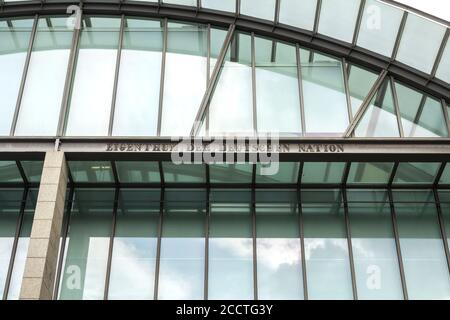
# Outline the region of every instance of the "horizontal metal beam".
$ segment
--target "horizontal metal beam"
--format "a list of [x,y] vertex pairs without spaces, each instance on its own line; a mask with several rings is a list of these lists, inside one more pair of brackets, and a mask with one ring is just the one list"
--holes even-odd
[[[450,85],[436,78],[430,79],[430,75],[403,64],[360,47],[354,47],[350,44],[309,31],[281,24],[274,25],[272,21],[265,21],[245,16],[236,16],[232,13],[221,12],[199,9],[195,7],[161,5],[146,2],[138,3],[128,3],[124,2],[119,5],[116,1],[105,0],[100,3],[83,2],[83,13],[88,15],[92,14],[137,16],[146,17],[165,18],[203,23],[226,28],[233,24],[240,30],[255,32],[256,34],[270,37],[299,44],[304,47],[330,54],[340,58],[344,58],[349,62],[355,63],[372,69],[376,71],[386,70],[397,79],[416,88],[436,97],[450,102]],[[55,1],[53,2],[35,2],[27,3],[17,2],[5,4],[0,12],[0,18],[26,16],[37,14],[41,15],[66,14],[67,4],[79,2]]]

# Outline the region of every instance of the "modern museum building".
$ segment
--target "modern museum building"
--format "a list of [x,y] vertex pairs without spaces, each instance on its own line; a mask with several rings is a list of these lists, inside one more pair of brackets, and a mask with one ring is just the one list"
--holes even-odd
[[450,22],[390,0],[87,0],[0,0],[0,293],[3,300],[132,299],[155,300],[254,300],[291,299],[295,300],[450,299]]

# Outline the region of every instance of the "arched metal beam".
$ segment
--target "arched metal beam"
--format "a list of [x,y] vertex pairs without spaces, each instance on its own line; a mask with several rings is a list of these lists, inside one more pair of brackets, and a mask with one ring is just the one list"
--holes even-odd
[[[259,35],[266,36],[298,44],[303,47],[319,51],[345,59],[349,62],[364,66],[379,72],[385,70],[392,76],[401,81],[438,98],[450,102],[450,84],[436,78],[397,61],[392,61],[389,57],[385,57],[366,49],[306,30],[246,16],[237,15],[233,13],[221,12],[184,6],[166,5],[155,3],[127,3],[116,1],[102,0],[102,2],[82,2],[84,15],[125,15],[130,16],[167,18],[171,19],[202,23],[228,28],[231,24],[235,24],[238,30],[255,32]],[[79,2],[62,0],[53,2],[21,2],[5,3],[0,7],[0,18],[39,15],[66,15],[67,6],[71,4],[78,4]]]

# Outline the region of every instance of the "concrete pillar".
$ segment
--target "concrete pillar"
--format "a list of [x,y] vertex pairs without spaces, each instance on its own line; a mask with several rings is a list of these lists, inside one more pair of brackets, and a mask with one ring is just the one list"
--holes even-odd
[[32,228],[22,284],[20,294],[20,300],[48,300],[52,299],[53,288],[56,274],[57,262],[63,215],[67,184],[67,168],[63,152],[54,151],[46,153],[41,180],[33,223]]

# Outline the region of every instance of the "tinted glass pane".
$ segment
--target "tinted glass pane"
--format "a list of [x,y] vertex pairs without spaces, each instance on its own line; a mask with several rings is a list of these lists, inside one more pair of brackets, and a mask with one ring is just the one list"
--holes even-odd
[[443,55],[439,64],[439,66],[436,73],[436,77],[448,83],[450,83],[450,42],[448,39],[447,42]]
[[15,135],[30,136],[34,135],[41,136],[52,136],[56,135],[60,112],[68,64],[73,32],[67,26],[67,18],[39,18],[37,32],[33,44],[33,49],[29,66],[16,129]]
[[241,4],[240,11],[241,14],[263,19],[268,20],[274,20],[275,16],[275,6],[276,0],[241,0]]
[[299,135],[301,132],[301,121],[300,108],[299,87],[296,57],[296,47],[277,42],[261,38],[255,38],[256,72],[256,92],[257,114],[257,126],[258,132],[269,133],[276,133],[284,136],[289,135]]
[[27,179],[30,182],[40,182],[42,172],[43,168],[43,161],[21,161],[21,164]]
[[403,129],[406,137],[446,137],[448,134],[441,104],[438,100],[433,99],[403,85],[396,83],[396,87]]
[[256,218],[257,248],[258,292],[258,299],[303,299],[303,285],[301,259],[301,253],[297,196],[296,191],[277,190],[257,191]]
[[355,131],[355,135],[358,137],[400,137],[397,119],[391,87],[389,80],[386,80],[382,85],[377,93],[374,97],[358,125]]
[[160,190],[124,190],[120,192],[112,257],[111,264],[111,271],[108,295],[108,299],[153,299],[154,289],[153,291],[156,260],[156,253],[158,230],[160,203]]
[[161,179],[159,170],[159,166],[157,162],[137,162],[121,161],[117,161],[116,164],[118,173],[119,181],[126,183],[159,183]]
[[385,56],[391,57],[403,15],[403,10],[394,7],[379,1],[371,0],[366,1],[359,32],[357,45]]
[[397,170],[394,180],[394,184],[414,184],[412,183],[421,184],[430,184],[434,183],[436,176],[441,164],[439,163],[400,163]]
[[253,299],[253,255],[252,224],[250,208],[251,195],[249,191],[241,190],[225,191],[213,190],[211,194],[211,209],[210,228],[209,251],[209,290],[208,288],[209,299],[244,299],[248,300]]
[[446,191],[440,191],[439,194],[441,205],[444,223],[445,230],[447,235],[447,241],[450,247],[450,192]]
[[210,165],[210,181],[213,183],[251,183],[252,179],[253,165],[251,164],[217,164],[213,165]]
[[408,14],[408,16],[401,40],[398,53],[396,59],[401,62],[427,73],[430,73],[432,69],[445,32],[445,27],[432,21],[414,14]]
[[360,4],[360,0],[347,0],[343,1],[339,0],[323,0],[320,13],[319,32],[325,35],[347,42],[352,42],[356,22]]
[[9,135],[10,133],[13,117],[16,106],[21,81],[33,22],[30,18],[22,21],[14,20],[6,21],[0,19],[0,71],[0,97],[0,115],[0,135]]
[[[355,266],[356,280],[359,299],[403,299],[403,295],[399,267],[392,223],[390,206],[388,202],[365,202],[365,201],[349,203],[349,217],[351,225],[353,254]],[[380,193],[380,196],[375,195],[372,197],[388,199],[382,191],[353,191],[355,199],[366,197],[361,193]]]
[[197,1],[195,0],[164,0],[161,2],[169,4],[185,5],[192,6],[197,6]]
[[84,27],[81,33],[80,44],[79,49],[68,117],[66,129],[66,135],[71,136],[106,136],[108,132],[112,99],[119,35],[120,19],[112,18],[84,18],[83,23]]
[[18,220],[23,192],[21,189],[0,189],[0,293],[3,294],[5,286],[11,255]]
[[173,23],[168,23],[168,51],[166,57],[164,90],[161,135],[166,136],[189,136],[194,121],[205,91],[207,82],[207,28],[204,26]]
[[157,136],[157,129],[162,57],[163,33],[160,21],[126,19],[126,26],[124,31],[117,91],[114,119],[113,135],[118,136]]
[[0,161],[0,182],[23,182],[18,168],[15,161]]
[[204,299],[204,293],[205,247],[206,192],[199,190],[171,190],[166,192],[165,197],[165,207],[161,245],[161,259],[159,281],[159,290],[158,299]]
[[450,164],[447,164],[443,172],[439,182],[441,184],[450,184]]
[[308,289],[309,299],[352,299],[352,289],[350,267],[348,252],[348,246],[344,218],[344,211],[341,202],[340,193],[331,191],[302,191],[305,243],[305,255],[308,285]]
[[12,271],[10,285],[7,298],[9,300],[18,300],[20,293],[25,267],[25,262],[26,262],[29,244],[29,240],[31,232],[33,222],[34,214],[38,193],[38,189],[31,189],[28,193],[24,216],[17,244],[16,254],[15,254],[13,270]]
[[305,162],[304,164],[302,176],[301,181],[303,183],[341,183],[345,166],[345,163],[341,163],[333,162],[325,163]]
[[104,183],[108,183],[114,181],[112,169],[110,162],[100,161],[69,161],[68,163],[72,178],[74,182]]
[[418,191],[409,191],[400,192],[394,192],[395,210],[396,210],[402,255],[409,299],[449,299],[450,295],[450,278],[447,265],[443,242],[440,233],[436,208],[432,192]]
[[351,166],[348,178],[347,183],[352,184],[386,184],[389,182],[394,164],[392,163],[360,163],[356,162],[351,164]]
[[378,74],[374,73],[358,67],[352,64],[349,68],[349,80],[348,78],[351,104],[352,108],[352,112],[353,116],[355,116],[363,102],[366,98],[369,92],[372,88],[378,78]]
[[243,34],[236,34],[228,51],[225,62],[221,69],[219,79],[209,106],[210,134],[219,136],[229,133],[240,133],[249,134],[253,132],[253,115],[252,82],[251,57],[251,36]]
[[203,8],[218,10],[223,11],[235,12],[236,8],[236,1],[234,0],[202,0],[201,4]]
[[[305,108],[306,135],[320,135],[329,136],[340,134],[346,130],[349,122],[347,104],[343,76],[342,62],[336,59],[311,52],[302,49],[302,77]],[[303,59],[304,56],[308,56],[308,60]],[[322,116],[325,114],[329,115],[326,117]]]
[[192,183],[202,183],[206,181],[206,169],[204,165],[198,164],[184,164],[178,165],[168,162],[163,162],[163,166],[164,178],[165,182]]
[[109,189],[97,190],[84,190],[75,190],[73,205],[70,220],[70,228],[66,241],[64,265],[62,269],[59,298],[65,300],[103,300],[104,292],[112,219],[112,214],[114,198],[114,191]]
[[297,183],[299,174],[299,163],[273,162],[268,165],[265,165],[258,163],[256,169],[256,183]]
[[279,21],[284,24],[291,25],[302,29],[313,30],[315,18],[316,9],[317,5],[317,0],[305,0],[301,1],[295,0],[281,0],[280,7],[280,14]]

